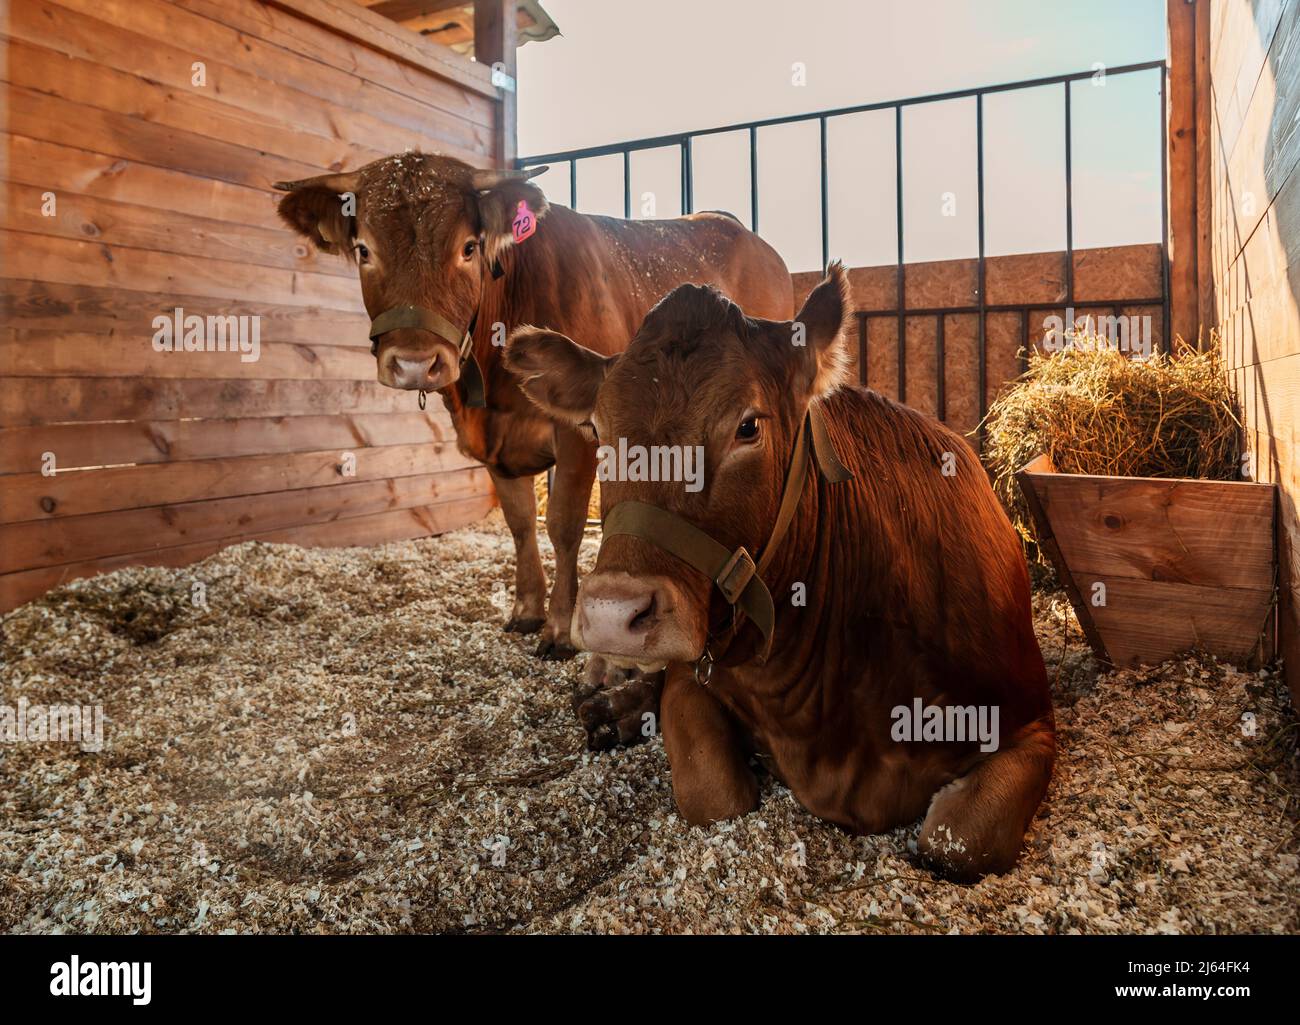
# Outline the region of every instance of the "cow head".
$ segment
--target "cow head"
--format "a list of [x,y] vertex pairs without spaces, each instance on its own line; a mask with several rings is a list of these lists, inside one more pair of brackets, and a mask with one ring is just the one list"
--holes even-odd
[[[715,289],[685,284],[668,295],[648,315],[624,354],[605,358],[556,333],[529,327],[514,332],[504,360],[529,398],[552,417],[576,426],[597,441],[604,466],[621,472],[601,475],[602,514],[625,502],[644,503],[668,510],[733,551],[740,545],[755,554],[766,544],[776,521],[788,464],[810,401],[840,386],[846,361],[839,339],[847,303],[847,282],[841,266],[834,264],[792,323],[751,319]],[[595,569],[581,584],[571,632],[576,643],[620,665],[656,668],[669,661],[691,661],[702,654],[711,627],[726,609],[706,575],[639,536],[606,534]],[[631,459],[644,452],[661,467],[685,464],[687,450],[703,456],[703,476],[695,488],[680,480],[634,480]],[[625,467],[619,454],[630,453]]]
[[526,180],[545,168],[516,171],[479,170],[450,157],[409,152],[384,158],[354,172],[274,184],[288,194],[279,201],[279,216],[322,251],[341,254],[358,264],[364,302],[372,319],[401,306],[430,310],[446,324],[445,336],[420,326],[398,326],[375,339],[378,380],[391,388],[429,391],[447,387],[459,379],[459,334],[463,334],[479,305],[484,282],[501,252],[513,242],[512,222],[522,200],[539,219],[548,207],[542,192]]

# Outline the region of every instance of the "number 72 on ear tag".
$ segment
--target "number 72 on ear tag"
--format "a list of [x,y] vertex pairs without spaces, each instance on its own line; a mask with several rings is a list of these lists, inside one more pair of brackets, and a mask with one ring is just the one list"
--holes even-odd
[[520,200],[512,224],[513,239],[515,243],[521,243],[533,235],[536,229],[536,220],[535,216],[529,207],[526,200]]

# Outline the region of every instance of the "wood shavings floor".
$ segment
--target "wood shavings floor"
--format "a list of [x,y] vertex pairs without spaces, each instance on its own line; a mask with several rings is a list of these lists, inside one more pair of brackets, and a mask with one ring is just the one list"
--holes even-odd
[[[0,744],[0,930],[27,932],[401,932],[411,931],[778,932],[1299,932],[1296,717],[1277,675],[1242,673],[1190,658],[1153,670],[1099,676],[1064,600],[1040,596],[1037,623],[1056,689],[1061,750],[1054,782],[1015,871],[965,887],[937,880],[910,860],[915,829],[854,838],[802,811],[782,786],[764,779],[762,809],[738,821],[690,829],[676,817],[661,742],[599,756],[586,753],[567,700],[579,663],[543,663],[530,656],[534,640],[500,632],[509,598],[511,541],[498,519],[439,538],[366,549],[320,550],[246,543],[186,569],[132,569],[73,584],[3,617],[0,703],[104,704],[107,747],[96,755],[65,743]],[[196,580],[206,587],[206,609],[191,601]]]

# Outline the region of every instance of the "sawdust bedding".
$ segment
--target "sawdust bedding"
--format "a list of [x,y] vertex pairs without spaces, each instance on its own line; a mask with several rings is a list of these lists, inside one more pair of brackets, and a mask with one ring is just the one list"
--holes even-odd
[[[498,518],[448,536],[369,549],[307,550],[287,545],[239,544],[187,569],[129,569],[63,587],[3,618],[0,703],[103,704],[106,748],[94,754],[67,743],[0,744],[0,930],[26,932],[408,932],[412,931],[1204,933],[1297,931],[1296,717],[1277,674],[1239,672],[1193,657],[1141,672],[1098,673],[1064,599],[1040,593],[1035,614],[1056,695],[1061,750],[1053,783],[1014,871],[967,887],[939,881],[914,863],[915,827],[855,838],[806,814],[781,785],[764,779],[761,809],[740,820],[692,829],[676,816],[662,743],[590,755],[567,702],[581,663],[542,663],[531,656],[534,639],[501,633],[509,599],[511,539]],[[195,580],[206,587],[206,608],[193,602]]]

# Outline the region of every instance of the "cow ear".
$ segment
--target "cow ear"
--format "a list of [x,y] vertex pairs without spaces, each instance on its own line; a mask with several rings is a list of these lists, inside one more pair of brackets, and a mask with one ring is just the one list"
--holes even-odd
[[843,385],[848,377],[849,356],[842,337],[845,320],[851,304],[851,293],[846,273],[838,260],[828,266],[826,276],[811,292],[791,325],[791,334],[797,344],[802,339],[802,349],[796,345],[796,351],[804,353],[811,397],[823,395]]
[[291,228],[312,241],[317,248],[325,252],[351,255],[350,241],[354,233],[356,204],[355,191],[359,184],[359,176],[356,172],[329,175],[289,182],[276,182],[273,187],[288,194],[279,201],[278,214]]
[[517,379],[522,390],[534,404],[554,419],[575,425],[589,421],[595,406],[598,391],[616,357],[604,357],[556,332],[524,325],[511,333],[504,356],[504,365]]
[[[539,222],[549,210],[549,205],[542,190],[527,179],[548,170],[546,165],[518,171],[475,171],[472,182],[476,191],[481,223],[488,256],[494,258],[514,241],[513,224],[521,213],[530,212],[534,223]],[[525,209],[521,211],[520,203],[525,204]]]

